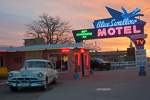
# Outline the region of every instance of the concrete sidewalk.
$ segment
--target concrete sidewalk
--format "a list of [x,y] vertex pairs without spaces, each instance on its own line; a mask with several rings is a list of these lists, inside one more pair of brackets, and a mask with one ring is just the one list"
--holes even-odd
[[150,100],[150,93],[149,95],[150,89],[150,67],[146,67],[147,75],[148,76],[138,76],[138,74],[139,68],[128,69],[124,69],[107,71],[103,71],[95,72],[95,74],[90,76],[91,77],[85,77],[81,79],[77,80],[59,80],[58,82],[58,86],[54,87],[53,89],[49,90],[44,94],[38,98],[36,99],[39,100]]

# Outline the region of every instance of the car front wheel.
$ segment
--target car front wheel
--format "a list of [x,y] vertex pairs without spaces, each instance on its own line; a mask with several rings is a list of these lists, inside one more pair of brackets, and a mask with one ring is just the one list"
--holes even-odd
[[41,87],[41,90],[44,91],[48,89],[48,79],[46,77],[45,81],[45,85]]
[[56,84],[56,78],[54,78],[52,82],[54,84]]
[[18,87],[10,87],[10,90],[13,91],[17,91],[18,89]]

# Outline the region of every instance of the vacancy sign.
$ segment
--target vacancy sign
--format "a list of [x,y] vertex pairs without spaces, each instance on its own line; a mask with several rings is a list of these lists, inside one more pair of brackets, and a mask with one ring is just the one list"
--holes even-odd
[[136,50],[135,52],[136,62],[136,66],[147,66],[147,59],[146,54],[146,50]]

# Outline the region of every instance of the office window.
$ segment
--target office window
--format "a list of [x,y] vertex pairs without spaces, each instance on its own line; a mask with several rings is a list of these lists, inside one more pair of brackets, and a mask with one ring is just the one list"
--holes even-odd
[[3,62],[3,56],[0,56],[0,67],[4,67]]
[[68,57],[67,53],[63,53],[61,54],[49,54],[49,59],[53,65],[56,70],[57,68],[58,72],[68,72]]

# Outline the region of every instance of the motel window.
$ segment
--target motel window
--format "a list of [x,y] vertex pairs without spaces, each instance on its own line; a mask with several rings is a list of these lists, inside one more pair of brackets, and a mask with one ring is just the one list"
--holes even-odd
[[3,58],[4,57],[0,56],[0,67],[4,67],[3,64]]
[[49,55],[49,59],[52,63],[55,69],[56,69],[60,72],[68,72],[68,57],[67,53],[63,53],[61,54],[51,54]]

